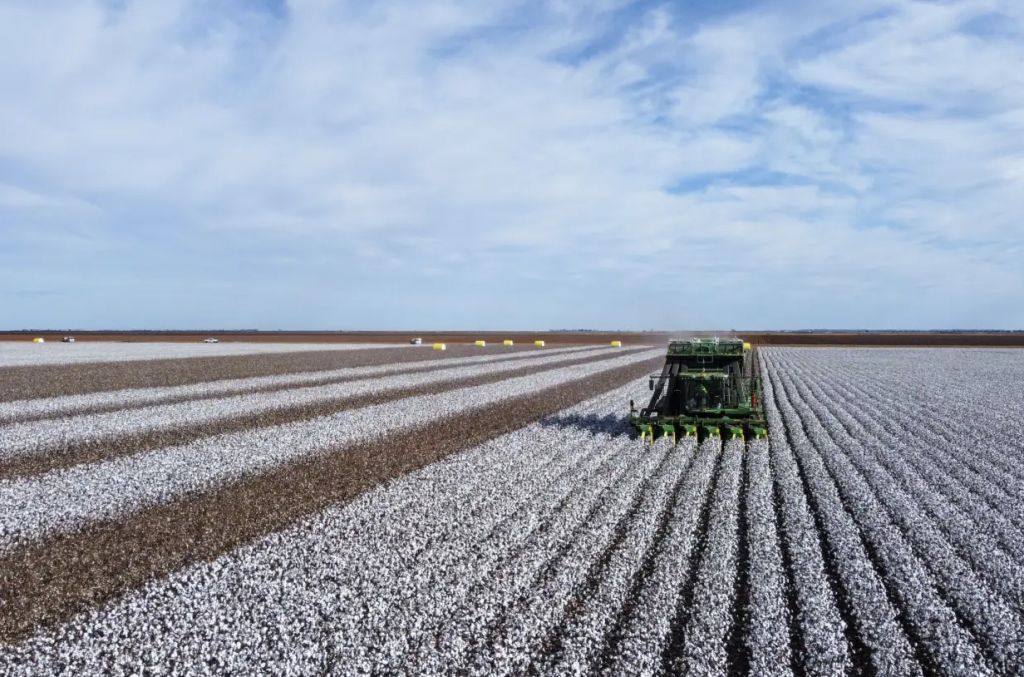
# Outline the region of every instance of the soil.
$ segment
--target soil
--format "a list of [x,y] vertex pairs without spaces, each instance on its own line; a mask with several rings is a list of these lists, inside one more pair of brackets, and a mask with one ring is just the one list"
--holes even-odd
[[435,462],[636,379],[661,365],[662,357],[600,373],[530,395],[511,398],[415,429],[398,431],[371,442],[348,446],[230,484],[211,492],[186,497],[134,513],[124,519],[95,523],[75,533],[55,536],[0,558],[0,641],[13,642],[30,634],[35,628],[50,627],[190,563],[214,558],[248,542],[283,528],[332,505],[345,502],[382,483]]

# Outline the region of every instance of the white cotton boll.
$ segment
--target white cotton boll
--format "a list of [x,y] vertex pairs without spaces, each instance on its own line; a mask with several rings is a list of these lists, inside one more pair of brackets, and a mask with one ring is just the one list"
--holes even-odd
[[135,343],[92,341],[66,345],[59,343],[52,343],[39,346],[24,342],[0,341],[0,367],[39,365],[75,364],[94,362],[114,362],[169,359],[184,359],[196,357],[271,354],[324,350],[339,351],[383,348],[388,344],[356,344],[324,343],[315,345],[300,343],[264,343],[228,342],[211,345],[177,342],[145,342]]
[[[155,405],[191,399],[225,397],[253,391],[318,386],[336,381],[385,376],[422,369],[432,370],[502,361],[517,362],[534,357],[534,353],[520,353],[450,358],[443,361],[434,360],[401,362],[386,365],[353,367],[247,378],[221,379],[179,386],[136,388],[56,397],[0,402],[0,424],[51,417],[78,415],[92,411],[106,411]],[[594,347],[571,347],[546,351],[546,355],[563,355],[594,351]]]
[[[995,350],[976,364],[989,383],[987,389],[958,373],[963,351],[762,349],[768,441],[640,444],[626,424],[624,402],[641,396],[646,382],[630,384],[429,466],[208,562],[196,563],[14,647],[0,648],[0,664],[13,674],[154,671],[176,670],[197,673],[335,672],[509,674],[730,674],[739,670],[768,675],[843,675],[857,667],[880,673],[1012,674],[1018,664],[1024,594],[1019,500],[1024,472],[1010,462],[1024,451],[1021,438],[988,429],[991,424],[1020,425],[997,409],[1007,393],[991,383],[1024,381],[1024,362]],[[442,413],[466,411],[462,395],[428,403]],[[97,502],[123,479],[113,476],[95,485]],[[265,446],[282,442],[275,432],[260,431],[250,438]],[[326,429],[303,435],[322,445],[336,438]],[[194,483],[218,467],[215,463],[189,471]],[[935,425],[936,409],[920,407],[922,400],[944,409],[946,425]],[[45,509],[27,500],[15,507],[26,514]],[[380,410],[366,420],[378,425],[387,418]]]
[[0,458],[13,458],[41,453],[62,454],[66,449],[88,444],[108,443],[116,446],[117,439],[131,435],[152,435],[162,431],[185,430],[205,424],[241,416],[256,417],[267,412],[300,409],[331,401],[347,399],[454,380],[501,373],[575,359],[573,355],[545,353],[543,357],[534,357],[490,363],[462,365],[457,363],[449,367],[417,373],[404,372],[325,385],[303,386],[271,391],[154,405],[136,409],[124,409],[108,412],[10,424],[0,427],[0,438],[5,442],[0,449]]
[[73,530],[91,521],[114,518],[132,511],[171,500],[192,492],[208,490],[247,475],[268,471],[287,462],[328,452],[351,444],[373,440],[400,427],[422,425],[506,399],[531,393],[604,371],[650,359],[652,351],[639,351],[631,354],[567,367],[554,367],[541,372],[487,384],[414,397],[346,411],[306,421],[203,438],[187,444],[163,448],[130,457],[55,471],[39,476],[0,483],[0,552],[41,536]]

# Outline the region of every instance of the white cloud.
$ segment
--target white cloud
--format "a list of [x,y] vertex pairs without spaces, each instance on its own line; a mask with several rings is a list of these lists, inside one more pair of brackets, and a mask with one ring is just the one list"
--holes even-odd
[[[583,284],[568,316],[608,326],[692,323],[707,325],[820,325],[833,317],[836,295],[849,294],[847,326],[884,325],[901,316],[877,307],[928,303],[913,321],[954,325],[959,317],[947,301],[970,289],[1016,299],[1024,290],[1019,258],[1024,172],[1023,17],[1000,2],[824,3],[812,9],[766,4],[739,14],[680,18],[667,6],[646,10],[624,5],[444,2],[355,4],[307,1],[290,3],[283,17],[244,4],[220,6],[179,1],[126,3],[122,9],[82,2],[0,5],[0,218],[15,212],[60,231],[61,215],[41,210],[49,203],[93,205],[105,233],[118,232],[124,247],[145,248],[149,231],[198,258],[206,241],[244,242],[255,262],[306,260],[310,271],[330,271],[333,255],[354,275],[464,281],[486,296],[490,279]],[[603,286],[611,274],[634,303],[601,320],[603,305],[585,286]],[[704,288],[686,312],[658,318],[676,286]],[[791,297],[795,288],[816,301],[789,311],[770,299]],[[971,27],[991,12],[1002,12],[997,37]],[[760,292],[723,305],[738,277]],[[991,325],[1024,326],[1022,310],[991,317]],[[301,294],[306,278],[272,280]],[[548,307],[538,317],[556,317],[562,308]],[[363,327],[382,324],[366,315]]]

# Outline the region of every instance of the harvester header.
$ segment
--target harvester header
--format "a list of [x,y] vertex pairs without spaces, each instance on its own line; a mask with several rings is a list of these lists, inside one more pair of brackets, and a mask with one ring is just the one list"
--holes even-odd
[[649,405],[638,412],[630,401],[631,422],[643,439],[653,440],[656,436],[670,436],[675,442],[679,436],[743,438],[750,439],[767,437],[767,431],[760,398],[760,379],[754,375],[752,346],[741,339],[713,337],[669,341],[665,364],[661,373],[650,376],[649,387],[653,392]]

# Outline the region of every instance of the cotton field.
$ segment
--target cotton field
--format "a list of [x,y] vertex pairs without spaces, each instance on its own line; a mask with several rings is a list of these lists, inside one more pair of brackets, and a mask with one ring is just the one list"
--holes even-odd
[[88,364],[17,364],[0,368],[0,674],[377,674],[1008,675],[1024,673],[1024,351],[1011,349],[765,348],[758,350],[769,439],[640,442],[628,424],[628,402],[648,396],[647,375],[661,367],[665,346],[545,348],[456,346],[442,354],[409,346],[261,354],[109,356]]

